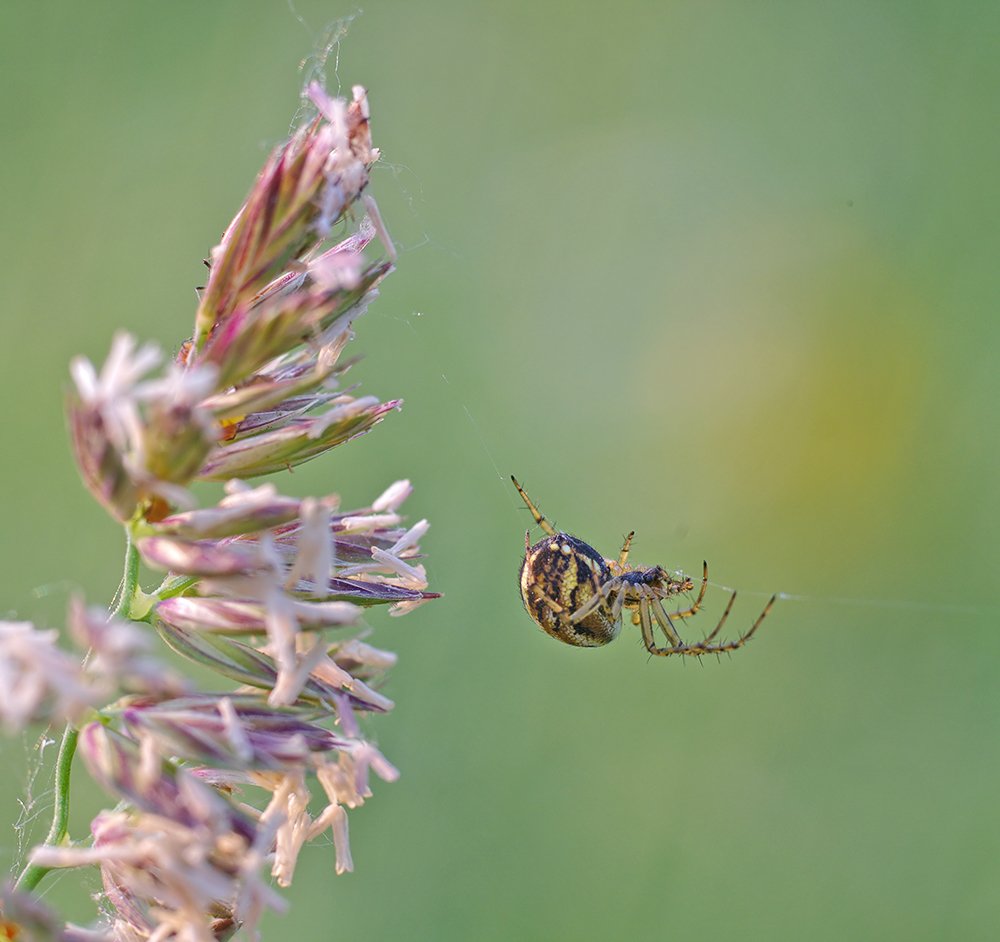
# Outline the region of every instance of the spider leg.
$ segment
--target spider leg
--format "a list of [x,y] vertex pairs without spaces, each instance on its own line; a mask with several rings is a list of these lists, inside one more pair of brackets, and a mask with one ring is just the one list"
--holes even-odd
[[674,646],[682,646],[683,644],[674,627],[671,621],[671,617],[665,611],[659,599],[652,593],[650,593],[651,598],[648,604],[657,623],[670,644]]
[[592,581],[594,589],[594,594],[579,608],[570,615],[570,621],[575,624],[585,618],[597,608],[604,603],[619,580],[613,578],[608,580],[602,585],[598,581],[596,574],[592,574]]
[[635,532],[634,530],[629,532],[625,539],[620,553],[617,562],[619,570],[624,571],[630,548]]
[[514,476],[512,474],[511,479],[524,502],[532,514],[536,522],[547,535],[556,535],[556,531],[545,517],[540,512],[525,492]]
[[749,641],[756,631],[763,620],[767,616],[776,600],[776,595],[772,596],[749,630],[732,641],[716,644],[710,643],[718,634],[730,611],[735,600],[736,593],[734,592],[719,623],[706,639],[698,644],[686,646],[689,649],[678,653],[692,654],[696,656],[705,653],[722,653],[739,649]]
[[703,577],[698,595],[695,601],[690,608],[670,613],[670,618],[687,618],[697,614],[702,604],[707,589],[708,581],[708,566],[707,561],[703,561]]
[[532,587],[534,592],[535,596],[554,612],[554,613],[558,615],[562,614],[565,610],[563,606],[557,602],[551,599],[540,591],[537,587]]
[[767,604],[754,623],[748,631],[742,637],[740,642],[744,643],[752,637],[761,623],[771,610],[777,598],[777,594],[771,596]]
[[716,644],[711,643],[720,631],[728,616],[735,599],[735,592],[729,602],[718,625],[702,642],[659,648],[649,643],[652,639],[651,631],[648,640],[645,628],[643,634],[647,649],[652,654],[660,656],[668,656],[676,654],[699,657],[706,654],[730,652],[741,648],[750,640],[772,608],[777,596],[772,596],[749,630],[735,640]]
[[668,649],[661,649],[656,646],[649,611],[649,607],[647,599],[643,598],[638,603],[638,618],[642,633],[643,641],[648,651],[652,654],[659,654]]
[[707,645],[718,635],[726,621],[734,604],[737,593],[734,591],[730,597],[729,601],[719,621],[714,629],[705,637],[701,643]]
[[612,603],[611,612],[613,621],[616,622],[620,616],[624,601],[625,593],[625,586],[623,583],[618,589],[617,595]]
[[584,619],[589,615],[605,601],[604,596],[600,593],[596,593],[589,598],[582,606],[574,611],[569,617],[571,623],[576,623]]

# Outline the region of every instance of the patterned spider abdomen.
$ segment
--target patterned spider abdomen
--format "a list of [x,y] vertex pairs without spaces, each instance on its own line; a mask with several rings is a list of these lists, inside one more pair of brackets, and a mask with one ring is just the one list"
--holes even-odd
[[610,601],[605,599],[583,618],[576,622],[571,621],[572,614],[582,608],[612,577],[606,561],[590,546],[576,537],[560,532],[542,539],[527,550],[520,571],[520,588],[522,600],[529,615],[546,633],[566,643],[577,646],[602,646],[616,639],[621,627],[621,616],[613,617]]

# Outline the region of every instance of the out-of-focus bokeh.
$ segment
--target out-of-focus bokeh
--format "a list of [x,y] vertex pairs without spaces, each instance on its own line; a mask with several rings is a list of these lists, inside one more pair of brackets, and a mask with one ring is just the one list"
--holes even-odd
[[[410,514],[432,520],[426,567],[444,598],[399,621],[374,614],[375,641],[401,654],[388,691],[399,708],[374,726],[382,748],[404,774],[351,817],[356,873],[335,878],[332,846],[314,846],[301,858],[289,915],[268,920],[267,939],[587,940],[610,939],[990,939],[1000,921],[1000,631],[998,627],[998,337],[1000,8],[993,4],[777,3],[461,4],[370,1],[324,65],[330,88],[367,85],[383,159],[372,186],[400,252],[399,269],[357,329],[362,391],[407,402],[366,438],[277,481],[289,493],[341,492],[347,505],[364,504],[398,476],[414,480]],[[60,411],[72,354],[103,358],[119,326],[173,349],[189,334],[202,260],[293,118],[304,73],[347,8],[328,3],[82,4],[6,4],[0,12],[3,219],[0,306],[4,414],[2,610],[58,626],[73,589],[97,603],[114,592],[122,551],[119,531],[76,482]],[[611,555],[634,527],[634,560],[696,572],[708,558],[714,586],[692,633],[715,625],[730,586],[741,590],[729,628],[746,629],[772,590],[787,592],[749,647],[717,663],[648,658],[633,627],[606,650],[574,650],[543,635],[522,611],[515,578],[530,518],[508,482],[513,471],[552,520]],[[30,736],[6,744],[0,820],[15,820],[27,795],[44,818],[48,797]],[[97,879],[67,873],[49,894],[84,920]],[[100,798],[85,791],[74,809],[73,834],[82,836]],[[19,852],[10,830],[0,840],[5,868]]]

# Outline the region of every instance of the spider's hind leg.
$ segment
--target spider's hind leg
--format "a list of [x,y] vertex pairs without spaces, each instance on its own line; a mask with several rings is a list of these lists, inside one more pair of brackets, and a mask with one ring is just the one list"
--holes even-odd
[[624,572],[630,549],[631,544],[635,534],[634,530],[628,533],[625,539],[617,561],[618,574]]
[[533,587],[533,593],[541,602],[557,616],[562,616],[565,611],[564,606],[549,597],[536,587]]
[[528,496],[515,477],[512,474],[511,479],[515,487],[528,508],[532,514],[536,522],[548,536],[556,535],[557,532],[537,508]]
[[[571,622],[576,623],[585,618],[600,606],[606,602],[612,591],[619,587],[619,580],[615,578],[608,579],[602,586],[595,573],[591,573],[591,580],[594,591],[590,598],[570,615]],[[620,611],[620,604],[617,609]]]

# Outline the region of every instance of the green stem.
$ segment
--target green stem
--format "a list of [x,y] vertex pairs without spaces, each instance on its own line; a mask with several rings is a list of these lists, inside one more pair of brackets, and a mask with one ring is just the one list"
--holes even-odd
[[119,617],[128,618],[130,608],[138,587],[139,561],[139,555],[130,533],[126,528],[126,538],[127,542],[123,577],[117,597],[117,601],[111,612],[112,617]]
[[[55,776],[53,820],[44,842],[47,846],[60,846],[67,840],[70,804],[70,779],[79,733],[71,724],[66,724],[56,762]],[[127,617],[138,588],[139,555],[127,529],[127,538],[124,573],[112,614],[117,617]],[[29,863],[21,873],[16,883],[17,888],[26,891],[34,889],[51,868]]]
[[[79,733],[69,723],[65,728],[57,759],[55,774],[55,803],[52,823],[44,844],[58,847],[65,840],[68,829],[70,776]],[[51,868],[29,863],[23,871],[17,881],[16,888],[28,891],[33,890]]]

